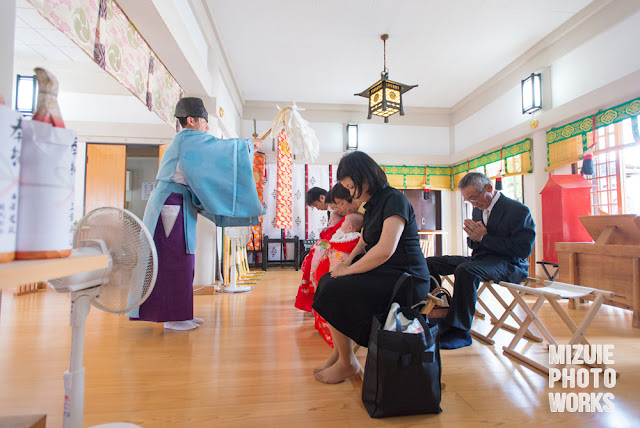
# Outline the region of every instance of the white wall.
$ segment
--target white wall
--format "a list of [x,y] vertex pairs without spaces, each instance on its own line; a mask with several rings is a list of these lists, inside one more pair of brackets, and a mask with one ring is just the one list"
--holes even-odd
[[[229,92],[223,80],[221,75],[218,75],[217,94],[216,101],[217,107],[215,112],[212,112],[218,119],[221,123],[225,138],[238,138],[240,134],[240,116],[234,105]],[[220,107],[224,112],[222,117],[220,117],[219,112]],[[245,137],[247,138],[251,138],[250,134]]]
[[520,86],[512,88],[493,102],[463,121],[454,126],[454,133],[455,137],[454,142],[455,152],[460,152],[479,142],[491,137],[523,122],[528,120],[529,115],[522,115]]
[[[399,156],[402,160],[401,164],[421,164],[423,156],[428,155],[438,156],[436,165],[446,164],[449,154],[449,127],[421,126],[406,126],[362,123],[358,123],[359,143],[358,149],[370,154],[385,153],[392,157],[386,162],[392,162],[394,154],[411,156]],[[310,122],[310,126],[315,132],[320,144],[320,153],[335,153],[339,157],[345,150],[345,138],[346,123]],[[241,138],[250,138],[253,131],[253,120],[243,120]],[[270,122],[257,120],[256,125],[257,131],[260,136],[267,128]],[[335,159],[328,162],[327,158],[317,159],[316,163],[335,163]],[[266,150],[271,151],[271,142],[270,138],[265,142]],[[270,164],[277,159],[273,156],[267,160]],[[415,161],[415,155],[419,155],[421,159]],[[278,111],[274,106],[274,117]],[[300,113],[304,119],[304,110]],[[444,164],[441,157],[446,157]],[[412,157],[416,163],[411,163]]]
[[153,4],[171,32],[171,34],[181,49],[189,64],[199,79],[208,96],[215,96],[214,91],[214,80],[208,68],[208,46],[205,38],[202,34],[191,9],[186,1],[178,2],[171,0],[152,0]]
[[132,212],[142,220],[147,203],[147,200],[142,200],[142,182],[155,182],[158,169],[158,157],[127,157],[127,171],[131,171],[131,200],[126,205],[128,210]]
[[614,81],[640,69],[640,55],[638,55],[638,41],[640,37],[640,12],[639,12],[587,42],[552,64],[552,76],[553,108],[557,107],[579,97],[588,92],[596,90],[610,82]]
[[62,116],[65,120],[72,121],[100,122],[121,123],[136,123],[166,125],[156,114],[149,111],[138,99],[133,96],[121,95],[104,95],[80,93],[60,92],[58,100]]

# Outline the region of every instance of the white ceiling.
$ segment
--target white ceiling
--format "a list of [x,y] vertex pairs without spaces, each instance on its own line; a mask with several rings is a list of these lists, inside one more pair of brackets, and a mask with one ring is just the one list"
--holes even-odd
[[450,108],[504,68],[590,3],[591,0],[343,0],[283,0],[277,1],[245,0],[241,2],[224,0],[206,0],[238,84],[245,100],[284,100],[302,102],[347,104],[366,103],[364,99],[352,95],[365,89],[379,79],[383,66],[383,45],[379,35],[387,32],[390,36],[387,42],[387,66],[390,80],[420,85],[405,95],[404,102],[409,106]]
[[18,0],[16,4],[16,21],[14,55],[18,58],[43,61],[62,61],[89,62],[93,61],[82,50],[65,35],[41,16],[34,7],[26,0]]

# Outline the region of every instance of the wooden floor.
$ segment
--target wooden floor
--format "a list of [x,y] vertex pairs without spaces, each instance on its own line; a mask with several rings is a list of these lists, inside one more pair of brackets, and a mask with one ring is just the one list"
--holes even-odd
[[[363,426],[530,427],[554,426],[571,427],[640,427],[640,329],[631,329],[631,312],[604,306],[588,333],[593,343],[614,343],[614,367],[621,375],[614,389],[599,388],[597,392],[611,392],[615,395],[613,411],[608,413],[550,413],[548,392],[563,392],[562,387],[548,388],[548,378],[512,362],[501,353],[511,334],[501,332],[494,347],[475,342],[465,349],[442,352],[444,390],[441,414],[376,420],[369,417],[361,402],[361,382],[356,378],[337,385],[326,385],[316,381],[312,374],[313,367],[322,361],[330,350],[313,328],[313,319],[304,317],[293,305],[301,272],[272,269],[252,292],[243,294],[219,294],[195,297],[195,312],[206,321],[200,328],[189,332],[165,331],[160,324],[128,322],[127,318],[105,313],[93,308],[87,320],[84,363],[86,372],[85,426],[124,420],[145,427],[215,427]],[[27,413],[47,413],[49,427],[60,427],[64,395],[62,377],[68,366],[70,339],[68,295],[47,291],[16,297],[5,289],[0,324],[0,415]],[[535,345],[530,352],[542,361],[548,356],[542,345]],[[551,333],[563,333],[561,323],[549,323]],[[554,315],[546,305],[540,312],[542,319]],[[579,319],[586,308],[569,312],[574,319]],[[596,391],[589,388],[578,392]]]

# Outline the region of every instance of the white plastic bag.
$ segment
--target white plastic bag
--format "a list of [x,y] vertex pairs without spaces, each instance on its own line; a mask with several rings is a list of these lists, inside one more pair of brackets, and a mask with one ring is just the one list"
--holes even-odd
[[409,320],[402,313],[398,311],[400,307],[399,303],[394,302],[391,306],[384,326],[384,330],[393,331],[397,331],[398,326],[399,324],[403,333],[418,334],[423,332],[424,330],[418,319]]

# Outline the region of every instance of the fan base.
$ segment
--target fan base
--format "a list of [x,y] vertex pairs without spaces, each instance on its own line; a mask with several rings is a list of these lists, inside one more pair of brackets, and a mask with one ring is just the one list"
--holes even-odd
[[252,290],[252,286],[246,286],[234,285],[236,286],[231,286],[225,287],[222,291],[226,293],[236,293],[247,292]]
[[111,423],[103,424],[91,427],[92,428],[142,428],[139,426],[134,424],[128,423],[123,423],[117,422],[119,423]]

